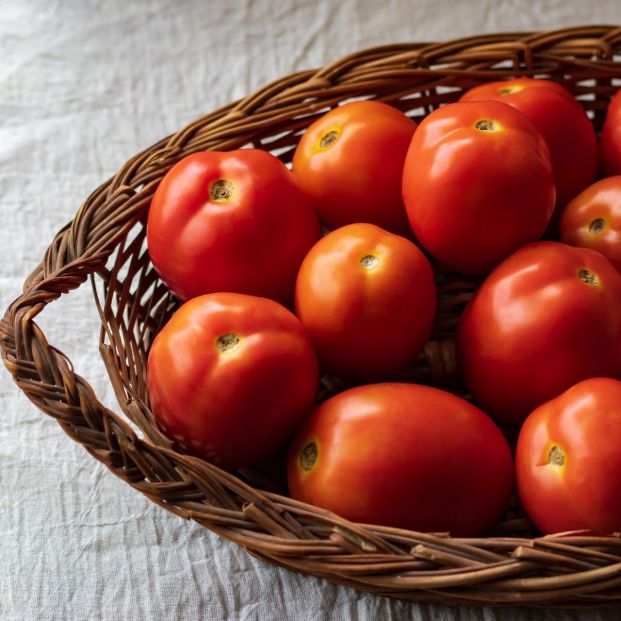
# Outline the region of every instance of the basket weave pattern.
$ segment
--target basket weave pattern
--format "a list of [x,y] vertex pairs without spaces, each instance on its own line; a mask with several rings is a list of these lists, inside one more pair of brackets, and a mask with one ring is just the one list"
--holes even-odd
[[[442,103],[455,101],[465,89],[482,82],[524,75],[556,79],[578,96],[600,130],[609,99],[618,87],[621,74],[621,28],[590,26],[546,33],[489,35],[436,44],[400,44],[367,50],[344,58],[319,70],[299,72],[278,80],[246,98],[202,118],[129,160],[116,175],[93,192],[72,220],[53,240],[41,263],[25,281],[24,292],[8,309],[0,324],[0,341],[4,363],[21,389],[43,412],[54,417],[67,433],[119,477],[169,511],[194,520],[267,561],[367,591],[408,600],[491,605],[525,603],[550,606],[590,606],[621,602],[621,536],[595,537],[580,533],[538,538],[515,505],[488,536],[470,539],[351,523],[327,511],[301,503],[280,494],[279,471],[269,464],[240,473],[229,473],[195,457],[183,454],[155,427],[146,397],[145,364],[150,342],[178,304],[152,269],[145,246],[145,216],[154,190],[166,171],[185,155],[207,149],[227,150],[249,145],[270,150],[288,164],[301,132],[315,119],[343,100],[360,97],[380,98],[419,119]],[[82,284],[91,277],[102,322],[100,349],[124,417],[106,408],[62,353],[50,344],[33,319],[51,302]],[[452,335],[461,310],[476,288],[476,279],[449,273],[439,275],[439,311],[432,339],[403,378],[447,387],[456,385]],[[335,380],[324,378],[320,399],[344,387]]]

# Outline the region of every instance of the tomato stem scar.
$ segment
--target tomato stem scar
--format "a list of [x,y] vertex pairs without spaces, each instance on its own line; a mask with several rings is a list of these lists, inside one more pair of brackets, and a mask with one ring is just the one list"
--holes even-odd
[[304,471],[308,471],[312,469],[315,464],[317,460],[318,454],[318,450],[317,446],[315,442],[308,442],[303,448],[300,454],[299,462],[301,466]]
[[336,130],[329,130],[328,132],[324,133],[321,137],[319,141],[319,146],[325,149],[331,147],[337,140],[340,133]]
[[554,445],[551,448],[548,454],[548,463],[552,465],[559,466],[563,466],[565,462],[565,454],[558,446]]
[[215,202],[228,202],[231,198],[233,193],[234,187],[233,183],[227,179],[217,179],[210,184],[209,191],[210,199]]
[[215,342],[215,346],[218,351],[224,353],[229,352],[235,349],[239,344],[241,339],[237,334],[231,333],[225,333],[217,338]]
[[371,271],[378,267],[380,262],[378,257],[369,254],[364,256],[360,259],[360,263],[363,268],[368,271]]
[[596,218],[589,224],[588,229],[589,233],[596,235],[601,233],[605,230],[606,226],[606,221],[602,218]]
[[593,286],[597,286],[600,284],[600,280],[599,276],[595,273],[587,269],[583,268],[578,271],[578,279],[588,285]]
[[475,123],[475,129],[481,131],[490,132],[494,132],[498,131],[498,127],[496,123],[492,120],[488,119],[481,119]]
[[523,90],[523,87],[519,85],[515,85],[511,86],[508,86],[497,89],[497,93],[504,96],[504,95],[508,95]]

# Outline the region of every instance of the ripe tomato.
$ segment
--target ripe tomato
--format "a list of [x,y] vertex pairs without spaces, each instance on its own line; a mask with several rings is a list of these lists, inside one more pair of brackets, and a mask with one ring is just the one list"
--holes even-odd
[[610,102],[607,112],[601,135],[600,153],[604,174],[608,176],[621,174],[621,90],[619,90]]
[[318,242],[304,259],[297,278],[295,300],[296,313],[307,330],[317,352],[321,366],[330,373],[356,380],[380,379],[400,370],[413,360],[430,336],[436,305],[436,290],[432,268],[423,253],[410,241],[370,224],[352,224],[333,231]]
[[492,526],[507,506],[513,487],[513,464],[508,444],[500,431],[482,411],[454,395],[431,387],[409,384],[390,383],[361,386],[345,391],[319,405],[303,423],[290,449],[288,464],[288,483],[293,498],[325,508],[353,521],[386,525],[422,531],[448,531],[457,536],[477,534]]
[[561,234],[561,241],[570,245],[591,248],[602,253],[621,271],[621,176],[614,176],[600,180],[582,192],[571,201],[563,211],[560,224]]
[[525,510],[539,529],[546,533],[583,529],[589,529],[595,534],[603,535],[621,531],[621,381],[607,378],[596,378],[583,381],[536,409],[526,420],[519,436],[516,457],[516,471],[519,493]]
[[440,261],[454,269],[471,274],[484,273],[521,246],[540,237],[549,222],[554,206],[555,192],[549,151],[542,137],[524,115],[505,104],[492,101],[450,104],[433,112],[422,121],[414,136],[406,159],[403,177],[403,190],[406,209],[415,235],[425,248]]
[[459,323],[457,335],[457,353],[464,380],[477,403],[490,414],[508,424],[519,424],[536,407],[582,379],[598,376],[618,376],[621,369],[621,276],[604,256],[592,250],[572,247],[556,242],[540,242],[521,249],[498,266],[483,283],[467,307]]
[[546,141],[551,156],[557,195],[557,204],[561,207],[596,179],[598,164],[597,140],[594,128],[584,109],[562,85],[548,80],[525,78],[489,83],[474,88],[465,93],[460,101],[496,100],[508,104],[526,115]]
[[188,299],[201,294],[222,291],[238,292],[269,297],[286,304],[292,303],[296,274],[303,257],[320,236],[319,225],[309,203],[294,183],[288,170],[278,159],[263,150],[243,149],[230,152],[200,152],[184,158],[169,171],[158,186],[149,210],[147,234],[149,252],[156,270],[169,287],[182,299]]
[[293,157],[293,175],[299,185],[311,199],[322,223],[331,230],[350,223],[365,222],[372,223],[399,234],[409,234],[410,231],[401,195],[401,177],[406,153],[416,126],[415,122],[393,107],[378,101],[359,101],[337,107],[313,123],[300,140]]
[[312,346],[302,325],[292,313],[272,300],[233,293],[216,293],[197,297],[184,304],[156,337],[149,354],[147,372],[148,392],[154,416],[164,431],[191,452],[223,467],[236,468],[256,463],[266,457],[287,440],[294,428],[313,405],[318,388],[318,366]]

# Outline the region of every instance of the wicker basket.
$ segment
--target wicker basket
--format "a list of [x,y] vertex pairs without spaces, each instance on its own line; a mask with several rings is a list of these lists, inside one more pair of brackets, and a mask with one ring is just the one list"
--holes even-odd
[[[145,249],[145,214],[156,186],[168,169],[184,155],[206,149],[228,150],[250,144],[269,150],[288,163],[300,134],[316,117],[347,98],[377,97],[419,118],[441,104],[456,100],[463,89],[485,81],[524,75],[557,79],[578,96],[600,129],[608,102],[621,76],[621,28],[588,26],[546,33],[488,35],[435,44],[401,44],[372,49],[348,56],[319,70],[299,72],[279,80],[250,96],[202,118],[131,159],[85,201],[72,222],[56,235],[41,263],[25,281],[24,292],[8,309],[0,325],[3,360],[20,388],[44,412],[54,417],[68,434],[119,477],[169,511],[194,521],[243,546],[256,557],[362,590],[408,600],[469,604],[517,604],[584,607],[621,602],[621,536],[593,537],[581,532],[543,538],[536,535],[516,504],[487,537],[467,539],[351,523],[328,512],[281,495],[282,475],[278,460],[241,473],[229,473],[181,452],[155,428],[146,398],[145,361],[151,340],[177,305],[154,271]],[[34,319],[51,301],[83,284],[91,276],[102,321],[100,349],[125,418],[104,407],[62,353],[48,343]],[[409,379],[447,386],[455,383],[451,336],[461,309],[476,285],[475,280],[454,274],[440,274],[439,315],[432,340],[407,374]],[[343,386],[326,377],[320,399]]]

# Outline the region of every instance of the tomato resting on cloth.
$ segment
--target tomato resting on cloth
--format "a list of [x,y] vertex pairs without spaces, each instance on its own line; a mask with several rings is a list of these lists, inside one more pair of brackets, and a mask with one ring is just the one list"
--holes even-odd
[[272,298],[286,305],[292,304],[296,274],[303,257],[320,236],[320,227],[309,201],[294,183],[288,170],[278,159],[265,151],[253,148],[227,152],[204,151],[188,156],[175,165],[164,177],[156,190],[148,214],[147,236],[149,253],[156,269],[165,283],[183,300],[203,294],[224,291],[237,292]]
[[457,333],[457,355],[464,381],[475,400],[486,412],[507,424],[518,425],[536,407],[582,379],[600,376],[617,376],[621,374],[621,276],[607,258],[594,250],[572,247],[556,242],[539,242],[524,247],[508,258],[489,275],[468,305],[459,323]]
[[526,115],[545,140],[550,151],[557,194],[557,204],[560,208],[596,179],[598,167],[598,153],[597,138],[593,126],[584,109],[566,88],[550,80],[524,78],[514,80],[493,82],[478,86],[468,91],[461,97],[460,101],[496,100],[508,104]]
[[432,387],[409,384],[387,383],[357,387],[336,395],[319,405],[302,424],[290,449],[288,465],[288,479],[291,495],[295,498],[332,511],[352,521],[379,524],[423,531],[449,532],[453,535],[475,535],[492,526],[506,508],[513,490],[513,462],[508,444],[501,432],[482,411],[459,397]]
[[335,230],[317,242],[303,261],[297,280],[295,302],[296,313],[306,328],[316,350],[322,367],[330,373],[355,380],[377,380],[401,370],[415,358],[430,336],[436,307],[436,290],[433,272],[428,260],[413,242],[370,224],[353,224]]
[[519,436],[516,457],[516,473],[520,497],[527,513],[540,530],[546,533],[583,529],[589,529],[593,534],[606,535],[621,531],[621,381],[607,378],[595,378],[580,382],[557,397],[540,406],[526,419]]
[[223,467],[236,468],[257,463],[282,445],[314,403],[318,388],[318,365],[311,343],[301,323],[291,312],[272,300],[233,293],[218,293],[196,297],[183,305],[156,337],[149,354],[147,372],[149,399],[156,421],[169,437],[177,441],[190,452]]
[[297,183],[312,200],[321,222],[331,229],[354,223],[365,222],[375,224],[397,234],[411,234],[401,194],[401,181],[404,159],[417,124],[400,111],[384,103],[376,101],[358,101],[339,106],[315,121],[300,139],[293,158],[293,175]]

